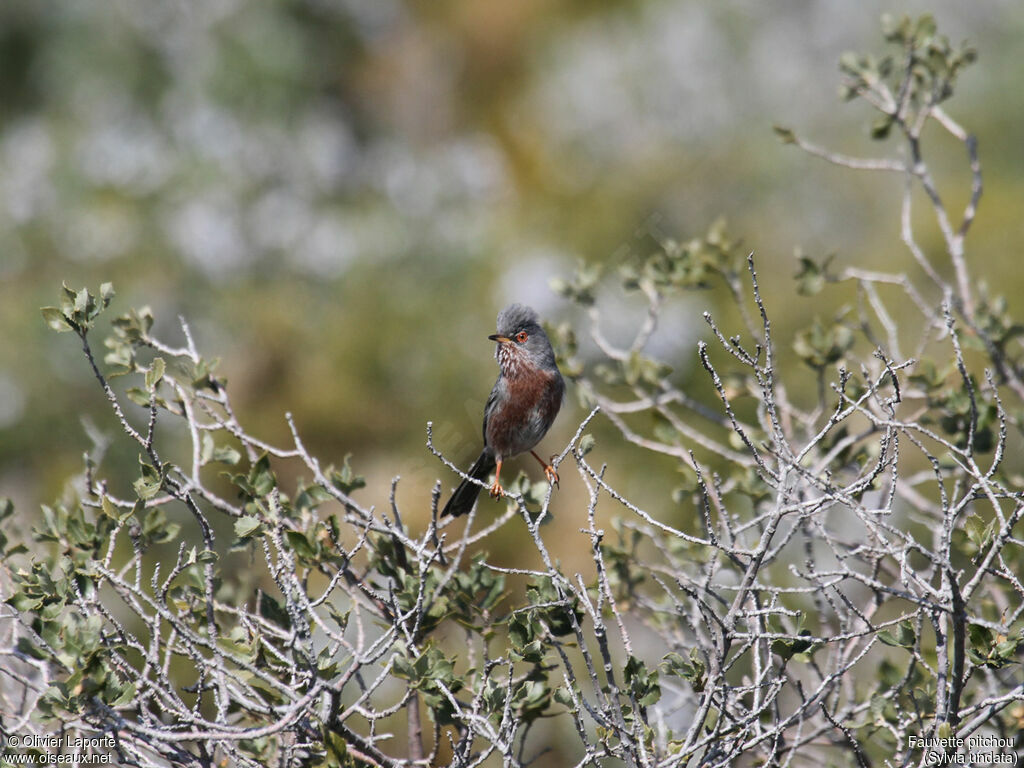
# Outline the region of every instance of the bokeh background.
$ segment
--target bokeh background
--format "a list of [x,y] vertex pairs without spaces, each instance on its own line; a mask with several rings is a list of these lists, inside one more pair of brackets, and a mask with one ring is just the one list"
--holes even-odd
[[[894,154],[894,145],[870,142],[866,107],[839,103],[837,61],[843,50],[882,50],[880,14],[933,12],[946,35],[975,44],[981,60],[964,74],[948,112],[978,135],[987,191],[968,248],[973,267],[1020,308],[1024,133],[1024,6],[1015,0],[902,2],[732,0],[728,2],[557,0],[402,2],[395,0],[214,0],[158,3],[5,1],[0,7],[0,487],[27,514],[60,492],[90,444],[89,430],[114,435],[115,426],[72,336],[49,332],[37,308],[56,303],[62,280],[75,288],[114,282],[116,312],[151,304],[160,335],[180,342],[176,316],[185,315],[205,356],[219,357],[243,425],[272,442],[288,443],[283,413],[291,410],[312,451],[336,462],[350,452],[371,500],[383,501],[392,475],[403,474],[402,498],[422,501],[434,480],[454,481],[425,450],[425,422],[433,419],[439,446],[460,462],[477,452],[481,410],[495,373],[489,334],[498,308],[513,299],[534,305],[550,322],[581,321],[548,285],[581,261],[611,264],[631,250],[647,248],[650,229],[683,239],[702,233],[721,214],[756,252],[780,339],[808,320],[814,307],[791,299],[796,249],[848,263],[912,270],[898,239],[898,180],[831,168],[777,142],[771,124],[790,124],[815,141],[855,154]],[[714,295],[674,310],[657,343],[685,378]],[[962,147],[929,134],[931,158],[954,207],[967,198]],[[582,413],[572,399],[544,450],[561,449]],[[617,476],[643,494],[644,467],[633,454]],[[107,469],[134,472],[135,450],[114,445]],[[922,232],[924,246],[938,250],[938,238]],[[616,297],[603,297],[614,325]]]

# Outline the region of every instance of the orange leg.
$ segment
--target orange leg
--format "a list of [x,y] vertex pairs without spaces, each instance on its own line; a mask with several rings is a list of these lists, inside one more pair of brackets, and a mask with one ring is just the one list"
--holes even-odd
[[544,472],[546,477],[550,483],[558,486],[559,482],[559,476],[552,466],[539,457],[535,452],[531,450],[531,454],[537,459],[544,468]]
[[495,498],[500,498],[504,492],[499,482],[500,473],[502,465],[502,460],[497,460],[496,465],[495,480],[489,490],[489,495]]

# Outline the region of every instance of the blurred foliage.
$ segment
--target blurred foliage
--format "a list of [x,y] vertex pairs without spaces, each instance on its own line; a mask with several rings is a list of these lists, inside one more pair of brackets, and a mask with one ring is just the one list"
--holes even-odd
[[[803,166],[783,157],[765,127],[775,119],[834,127],[839,122],[820,88],[837,48],[859,44],[878,19],[871,8],[753,8],[740,4],[563,2],[502,4],[224,0],[196,5],[44,4],[15,0],[0,7],[0,316],[9,342],[0,349],[0,485],[30,506],[51,496],[88,443],[81,418],[108,434],[113,425],[88,392],[86,372],[66,364],[65,351],[34,315],[55,282],[116,283],[128,305],[151,303],[161,317],[188,316],[201,347],[223,351],[220,374],[234,381],[246,422],[272,436],[285,434],[280,413],[292,410],[317,450],[377,454],[385,466],[417,449],[426,419],[446,423],[452,451],[474,455],[479,408],[493,371],[485,338],[497,308],[511,298],[534,304],[553,322],[567,313],[547,287],[549,277],[567,277],[576,259],[613,268],[651,246],[652,229],[686,233],[725,211],[772,267],[763,278],[777,288],[792,271],[787,255],[796,247],[868,265],[893,254],[889,232],[871,232],[881,205],[874,185],[802,183]],[[971,82],[969,108],[987,158],[988,228],[975,241],[976,258],[989,264],[993,284],[1016,285],[1009,245],[1021,228],[1014,206],[1024,161],[1016,130],[1024,113],[1020,100],[1002,98],[1024,65],[1001,55],[1020,36],[1024,11],[1011,6],[977,12],[950,1],[932,5],[951,36],[993,53]],[[946,57],[951,80],[966,54],[932,37],[919,55]],[[705,263],[700,254],[664,279],[700,282]],[[806,324],[808,310],[795,301],[779,321],[786,332]],[[886,64],[843,61],[854,77],[882,76]],[[919,39],[929,31],[890,22],[893,40]],[[802,292],[815,291],[818,279],[805,268]],[[127,466],[135,459],[114,449],[109,459]]]

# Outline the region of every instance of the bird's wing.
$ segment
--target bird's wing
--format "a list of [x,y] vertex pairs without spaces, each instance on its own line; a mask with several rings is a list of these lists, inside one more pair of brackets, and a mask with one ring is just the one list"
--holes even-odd
[[500,378],[495,383],[489,395],[485,405],[482,426],[482,430],[484,446],[487,447],[488,443],[487,438],[487,424],[492,409],[498,398]]

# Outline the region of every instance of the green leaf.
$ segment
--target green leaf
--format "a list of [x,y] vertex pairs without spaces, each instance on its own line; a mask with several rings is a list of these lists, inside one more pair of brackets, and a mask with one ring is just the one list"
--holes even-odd
[[688,681],[697,693],[704,691],[706,667],[698,649],[694,647],[690,651],[688,659],[674,652],[666,654],[661,665],[665,670],[667,674],[680,677]]
[[91,302],[91,296],[86,288],[82,288],[76,293],[73,305],[75,315],[86,316]]
[[811,326],[798,332],[793,343],[794,351],[811,367],[820,369],[841,359],[853,345],[855,338],[852,330],[839,322],[827,327],[817,317]]
[[551,288],[557,293],[583,306],[591,306],[595,300],[595,289],[600,281],[602,274],[602,267],[598,264],[589,264],[581,259],[578,263],[576,275],[570,280],[555,278],[550,281]]
[[269,455],[265,452],[251,465],[247,475],[230,475],[224,473],[245,495],[255,499],[266,497],[276,486],[276,478],[270,467]]
[[[813,645],[812,641],[800,639],[788,639],[780,638],[772,641],[771,646],[771,650],[778,655],[785,661],[804,653],[812,649]],[[812,633],[807,629],[801,629],[798,633],[798,637],[810,637]],[[814,653],[811,650],[811,654],[806,654],[809,656]]]
[[62,283],[61,308],[65,315],[69,315],[74,311],[76,298],[76,292],[70,288],[66,283]]
[[126,705],[132,701],[135,697],[137,692],[137,685],[134,683],[129,683],[128,685],[124,686],[120,693],[112,700],[107,702],[108,706],[115,708]]
[[40,308],[44,319],[50,328],[58,332],[66,332],[77,329],[75,325],[60,309],[50,306]]
[[908,16],[904,14],[897,18],[887,13],[882,15],[881,20],[881,25],[884,37],[889,42],[896,43],[900,43],[904,42],[909,32],[910,26],[910,20]]
[[585,456],[593,450],[596,441],[592,434],[589,433],[582,436],[579,441],[578,446],[579,456]]
[[241,460],[241,453],[235,448],[231,446],[217,446],[212,435],[208,432],[204,432],[202,437],[201,460],[203,464],[213,461],[227,464],[233,466],[238,464]]
[[658,681],[658,675],[656,671],[648,671],[643,661],[634,656],[630,656],[624,668],[624,676],[638,702],[642,706],[651,706],[661,698],[661,690]]
[[142,520],[142,530],[144,536],[154,543],[163,543],[176,538],[180,530],[180,524],[167,522],[165,511],[160,507],[152,507]]
[[971,644],[987,651],[991,646],[993,642],[993,637],[991,632],[988,628],[978,624],[970,624],[968,631]]
[[233,447],[229,446],[217,446],[212,453],[212,460],[231,465],[237,465],[241,460],[241,453]]
[[559,686],[554,689],[552,697],[555,702],[564,706],[568,709],[573,710],[575,706],[571,695],[568,689],[564,686]]
[[821,291],[829,277],[827,270],[835,255],[830,253],[821,264],[804,255],[798,250],[796,255],[799,263],[799,267],[795,279],[797,283],[797,291],[800,295],[809,296],[815,295]]
[[150,400],[149,394],[141,388],[137,387],[130,387],[126,389],[126,395],[130,400],[136,404],[144,407],[148,407]]
[[5,600],[5,603],[10,605],[18,611],[24,613],[36,612],[43,605],[43,599],[38,596],[31,596],[21,591],[17,591],[10,597]]
[[783,144],[795,144],[797,141],[795,134],[790,128],[776,124],[772,126],[774,132]]
[[252,536],[261,530],[261,522],[256,516],[246,515],[237,519],[234,524],[234,532],[237,537],[242,539]]
[[965,532],[970,542],[980,551],[986,548],[994,537],[996,520],[994,518],[987,523],[978,514],[973,514],[965,521]]
[[511,703],[513,711],[519,719],[528,722],[540,717],[546,710],[550,702],[552,692],[545,680],[528,679],[517,687],[513,694]]
[[260,592],[259,611],[262,616],[286,630],[291,629],[291,621],[287,612],[276,599],[264,592]]
[[291,530],[285,530],[285,536],[291,549],[302,559],[311,560],[315,557],[315,550],[305,535],[299,531]]
[[846,74],[856,77],[860,77],[863,67],[860,57],[854,52],[847,51],[842,54],[839,59],[839,64],[840,70]]
[[1020,638],[1012,638],[996,643],[995,648],[996,656],[1002,659],[1007,659],[1016,652],[1016,650],[1020,643]]
[[7,497],[2,497],[0,500],[0,522],[14,515],[15,509],[14,505],[11,499]]
[[124,521],[134,513],[135,508],[125,511],[119,510],[105,494],[101,500],[101,508],[104,514],[109,518],[118,522]]
[[162,483],[160,478],[151,479],[144,476],[136,479],[133,483],[133,488],[137,496],[141,500],[148,500],[154,497],[159,493]]
[[323,735],[323,741],[326,752],[325,760],[316,768],[347,768],[353,765],[352,759],[348,752],[346,740],[339,734],[331,730],[325,723],[322,727]]
[[874,121],[871,127],[870,134],[871,138],[875,140],[882,140],[888,137],[894,122],[894,118],[888,114]]
[[930,14],[924,14],[917,20],[914,31],[914,36],[919,45],[926,42],[936,34],[937,30],[937,25],[934,17]]
[[161,357],[155,357],[150,367],[146,372],[145,377],[145,386],[148,391],[152,392],[160,382],[164,375],[166,367],[165,360]]
[[[333,658],[330,648],[324,646],[317,658],[317,671],[320,678],[327,680],[331,679],[337,676],[341,667],[341,663]],[[284,627],[290,628],[289,624]]]
[[913,648],[916,641],[916,634],[913,626],[909,620],[900,623],[895,633],[889,630],[884,630],[878,633],[878,640],[885,644],[896,647]]
[[347,453],[344,458],[342,467],[340,471],[332,469],[328,470],[328,475],[333,485],[344,493],[348,494],[365,486],[367,482],[363,476],[355,474],[351,467],[349,461],[352,455]]

